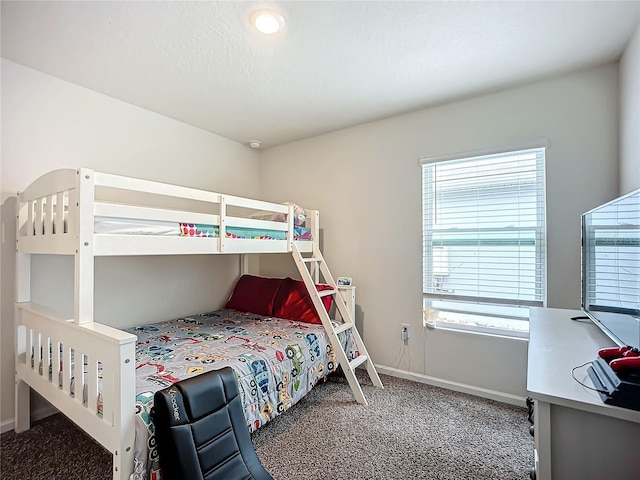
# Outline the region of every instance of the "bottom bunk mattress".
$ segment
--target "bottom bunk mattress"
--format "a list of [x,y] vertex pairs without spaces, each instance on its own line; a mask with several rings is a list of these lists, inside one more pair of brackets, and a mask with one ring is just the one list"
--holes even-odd
[[[253,432],[292,406],[338,366],[328,337],[322,325],[306,323],[226,309],[218,311],[127,329],[138,337],[136,348],[136,427],[134,480],[160,479],[160,472],[151,413],[154,393],[180,380],[211,370],[229,366],[235,370],[249,431]],[[358,356],[356,344],[349,332],[341,332],[340,339],[349,359]]]

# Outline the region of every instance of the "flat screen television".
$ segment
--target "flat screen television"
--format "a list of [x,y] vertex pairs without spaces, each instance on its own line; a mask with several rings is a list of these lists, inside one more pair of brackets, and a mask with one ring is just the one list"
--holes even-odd
[[640,189],[632,192],[582,214],[582,311],[619,346],[627,345],[640,348]]

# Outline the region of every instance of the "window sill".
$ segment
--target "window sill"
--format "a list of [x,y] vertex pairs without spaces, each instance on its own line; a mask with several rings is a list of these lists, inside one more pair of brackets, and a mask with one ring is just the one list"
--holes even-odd
[[492,336],[520,340],[528,340],[529,336],[529,331],[512,330],[500,328],[494,328],[475,325],[470,325],[452,322],[435,321],[430,323],[423,322],[423,326],[428,329],[435,330],[442,330],[459,332]]

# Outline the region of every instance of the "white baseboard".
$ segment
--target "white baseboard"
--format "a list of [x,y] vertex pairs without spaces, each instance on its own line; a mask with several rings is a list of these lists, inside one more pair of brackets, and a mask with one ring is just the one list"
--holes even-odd
[[510,394],[461,383],[451,381],[395,368],[382,365],[375,365],[378,373],[414,381],[459,392],[477,396],[484,398],[522,407],[526,406],[526,398]]
[[[59,412],[56,408],[51,405],[46,405],[31,412],[31,423],[36,422],[49,416],[55,414]],[[0,433],[4,433],[11,430],[15,429],[15,419],[11,419],[7,420],[0,423]]]
[[13,429],[15,424],[14,419],[11,419],[3,421],[0,424],[0,433],[4,433]]

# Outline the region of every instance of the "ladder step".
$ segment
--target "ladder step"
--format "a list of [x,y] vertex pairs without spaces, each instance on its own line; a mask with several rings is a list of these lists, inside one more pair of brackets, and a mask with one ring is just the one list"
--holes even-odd
[[353,327],[353,323],[349,322],[345,322],[343,323],[337,327],[333,328],[337,335],[338,334],[349,329]]
[[352,370],[356,368],[360,365],[364,363],[368,360],[368,356],[366,355],[359,355],[359,356],[349,362],[349,364]]
[[319,297],[324,297],[330,295],[334,295],[336,292],[336,290],[328,289],[327,290],[323,290],[318,292]]
[[323,261],[322,260],[321,258],[313,257],[305,257],[301,259],[303,260],[302,261],[306,263],[319,262]]

